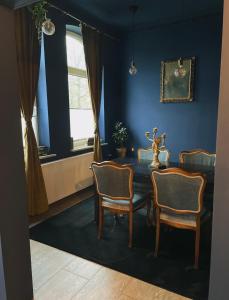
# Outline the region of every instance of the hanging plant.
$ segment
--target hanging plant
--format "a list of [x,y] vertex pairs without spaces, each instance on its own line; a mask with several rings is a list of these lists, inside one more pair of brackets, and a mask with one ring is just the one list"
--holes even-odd
[[47,8],[47,1],[43,0],[34,5],[32,10],[32,14],[34,19],[35,25],[37,29],[38,33],[38,39],[41,40],[42,34],[42,25],[43,23],[46,19],[46,15],[47,11],[46,6]]

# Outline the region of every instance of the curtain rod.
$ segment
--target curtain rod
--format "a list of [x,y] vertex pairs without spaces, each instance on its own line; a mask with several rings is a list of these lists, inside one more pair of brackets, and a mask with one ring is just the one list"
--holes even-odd
[[95,27],[87,23],[86,23],[74,16],[70,13],[66,11],[55,5],[48,2],[47,1],[47,5],[52,8],[56,9],[56,10],[61,12],[63,14],[77,21],[78,22],[83,24],[94,30],[96,30],[100,32],[101,33],[102,33],[107,37],[114,40],[119,41],[121,41],[116,37],[106,33],[99,30]]

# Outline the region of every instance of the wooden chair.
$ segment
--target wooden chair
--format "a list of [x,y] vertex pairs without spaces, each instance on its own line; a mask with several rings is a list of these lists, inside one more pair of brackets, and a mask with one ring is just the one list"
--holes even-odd
[[200,239],[200,226],[202,219],[204,220],[203,200],[203,193],[206,185],[206,181],[202,174],[198,173],[190,173],[177,168],[173,168],[160,171],[152,171],[152,179],[154,190],[154,200],[156,208],[156,231],[155,258],[158,254],[160,233],[160,224],[163,223],[176,228],[180,228],[195,231],[196,235],[195,240],[195,268],[198,268]]
[[99,240],[102,236],[102,234],[104,219],[104,210],[106,209],[115,214],[129,214],[129,247],[132,247],[133,225],[133,213],[137,210],[147,205],[147,218],[149,218],[150,206],[150,198],[149,193],[140,192],[134,193],[133,188],[133,179],[134,173],[132,168],[128,165],[121,165],[110,161],[99,163],[93,162],[91,166],[94,175],[97,192],[99,196],[99,227],[98,236]]
[[[151,148],[147,149],[140,148],[139,150],[138,148],[138,160],[147,160],[152,161],[153,159],[153,150]],[[159,161],[163,164],[167,164],[169,161],[170,156],[170,152],[166,149],[162,150],[160,150],[159,159]]]
[[188,151],[182,151],[180,154],[179,159],[180,163],[191,164],[201,165],[208,166],[215,166],[216,156],[216,154],[210,153],[208,151],[202,150],[192,150]]

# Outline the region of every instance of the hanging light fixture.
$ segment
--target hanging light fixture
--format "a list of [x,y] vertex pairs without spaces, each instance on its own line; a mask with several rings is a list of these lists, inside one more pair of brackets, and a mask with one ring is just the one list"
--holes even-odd
[[[174,72],[175,77],[180,78],[184,78],[187,73],[187,71],[184,66],[184,59],[183,59],[180,57],[177,62],[177,67]],[[185,2],[186,1],[182,0],[181,5],[182,3],[181,9],[182,17],[184,20],[185,16]]]
[[55,32],[55,26],[53,22],[52,23],[51,19],[47,18],[46,13],[45,15],[45,19],[43,23],[42,24],[42,32],[47,35],[53,35]]
[[[129,71],[130,75],[134,76],[135,75],[136,75],[138,70],[137,69],[135,64],[134,51],[135,49],[134,48],[135,44],[134,46],[134,40],[132,44],[132,49],[133,53],[130,66]],[[136,5],[131,5],[130,7],[129,5],[129,10],[132,14],[132,33],[134,32],[135,26],[135,15],[138,9],[138,6]]]

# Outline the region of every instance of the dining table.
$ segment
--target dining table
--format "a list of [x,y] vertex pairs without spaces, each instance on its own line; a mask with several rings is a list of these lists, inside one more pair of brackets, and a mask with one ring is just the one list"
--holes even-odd
[[[126,164],[132,167],[134,171],[134,185],[140,184],[144,184],[144,188],[148,188],[150,192],[152,190],[152,186],[151,175],[154,170],[161,170],[171,168],[180,168],[183,170],[193,173],[201,173],[206,179],[206,185],[204,193],[204,205],[206,209],[212,212],[213,206],[214,181],[215,168],[214,166],[210,166],[194,164],[188,164],[177,162],[168,162],[165,164],[161,164],[158,169],[151,166],[151,161],[147,160],[140,160],[136,158],[132,157],[126,157],[124,158],[117,158],[112,161],[121,164]],[[99,215],[98,206],[98,202],[96,199],[95,204],[95,220],[98,224],[98,213]]]

